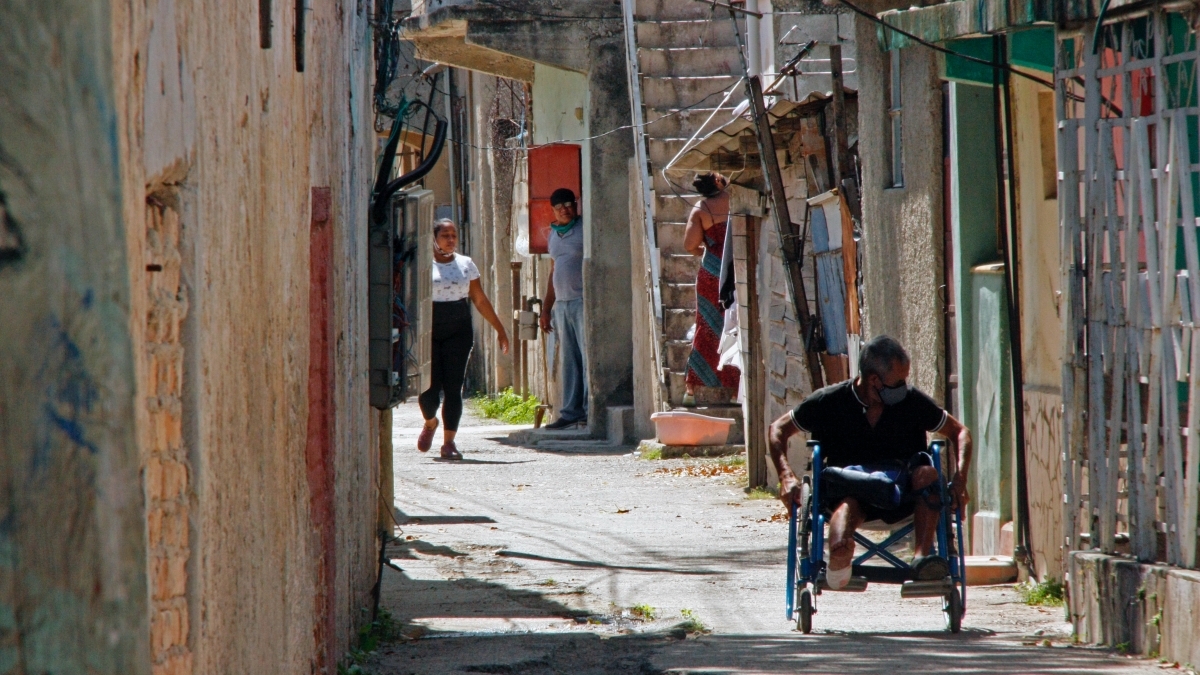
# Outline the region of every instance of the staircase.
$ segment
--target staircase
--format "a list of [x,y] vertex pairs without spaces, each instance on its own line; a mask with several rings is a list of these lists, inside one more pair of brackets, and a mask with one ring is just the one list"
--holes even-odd
[[[725,10],[691,0],[633,0],[635,33],[641,87],[646,149],[653,194],[654,224],[661,259],[662,343],[660,351],[670,406],[678,407],[682,402],[686,364],[692,346],[686,335],[695,320],[695,279],[701,261],[683,249],[684,231],[691,206],[701,198],[691,188],[692,173],[668,172],[669,182],[663,178],[662,170],[715,110],[716,114],[702,135],[730,121],[732,110],[745,98],[741,87],[718,109],[725,93],[736,83],[741,66],[734,29]],[[740,416],[739,406],[716,405],[700,412],[717,416]],[[697,397],[702,406],[705,392],[699,390]]]

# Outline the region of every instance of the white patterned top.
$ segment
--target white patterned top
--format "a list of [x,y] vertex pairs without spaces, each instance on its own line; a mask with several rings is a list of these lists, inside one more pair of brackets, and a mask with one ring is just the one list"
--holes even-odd
[[471,258],[460,254],[455,254],[452,261],[445,263],[433,262],[433,278],[432,301],[437,302],[449,302],[467,299],[471,280],[480,279],[480,273]]

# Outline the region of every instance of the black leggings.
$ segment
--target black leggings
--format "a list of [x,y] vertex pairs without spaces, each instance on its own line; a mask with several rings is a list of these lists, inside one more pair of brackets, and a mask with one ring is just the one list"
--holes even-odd
[[473,346],[473,327],[468,300],[454,302],[433,302],[432,331],[431,386],[417,398],[425,420],[435,418],[439,404],[442,405],[444,430],[457,431],[463,408],[462,393],[467,362]]

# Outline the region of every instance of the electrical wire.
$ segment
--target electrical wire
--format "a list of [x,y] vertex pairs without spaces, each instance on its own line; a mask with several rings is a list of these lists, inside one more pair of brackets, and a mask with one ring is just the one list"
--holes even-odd
[[1054,82],[1028,74],[1009,65],[972,56],[951,50],[920,38],[915,35],[894,26],[847,0],[837,0],[842,4],[856,13],[927,48],[995,69],[1002,70],[1055,90]]
[[[524,149],[533,149],[563,144],[575,144],[593,140],[607,136],[617,132],[635,128],[639,126],[645,127],[672,116],[677,115],[697,107],[715,96],[726,94],[723,89],[706,96],[691,105],[675,110],[640,125],[634,124],[623,125],[599,134],[580,139],[560,140],[539,144],[523,146]],[[519,149],[510,147],[479,146],[456,139],[448,139],[453,143],[465,147],[469,147],[479,150],[502,150],[507,151]],[[513,138],[521,138],[520,134]]]

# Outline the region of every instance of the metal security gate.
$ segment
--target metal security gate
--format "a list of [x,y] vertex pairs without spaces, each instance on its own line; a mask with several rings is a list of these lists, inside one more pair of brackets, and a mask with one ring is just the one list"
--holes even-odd
[[1062,258],[1064,330],[1064,523],[1067,549],[1098,549],[1110,553],[1130,551],[1139,559],[1195,568],[1200,475],[1200,335],[1193,320],[1200,315],[1200,263],[1197,251],[1197,217],[1200,212],[1200,148],[1196,37],[1183,13],[1157,10],[1102,25],[1096,38],[1093,25],[1076,34],[1059,33],[1056,76]]

